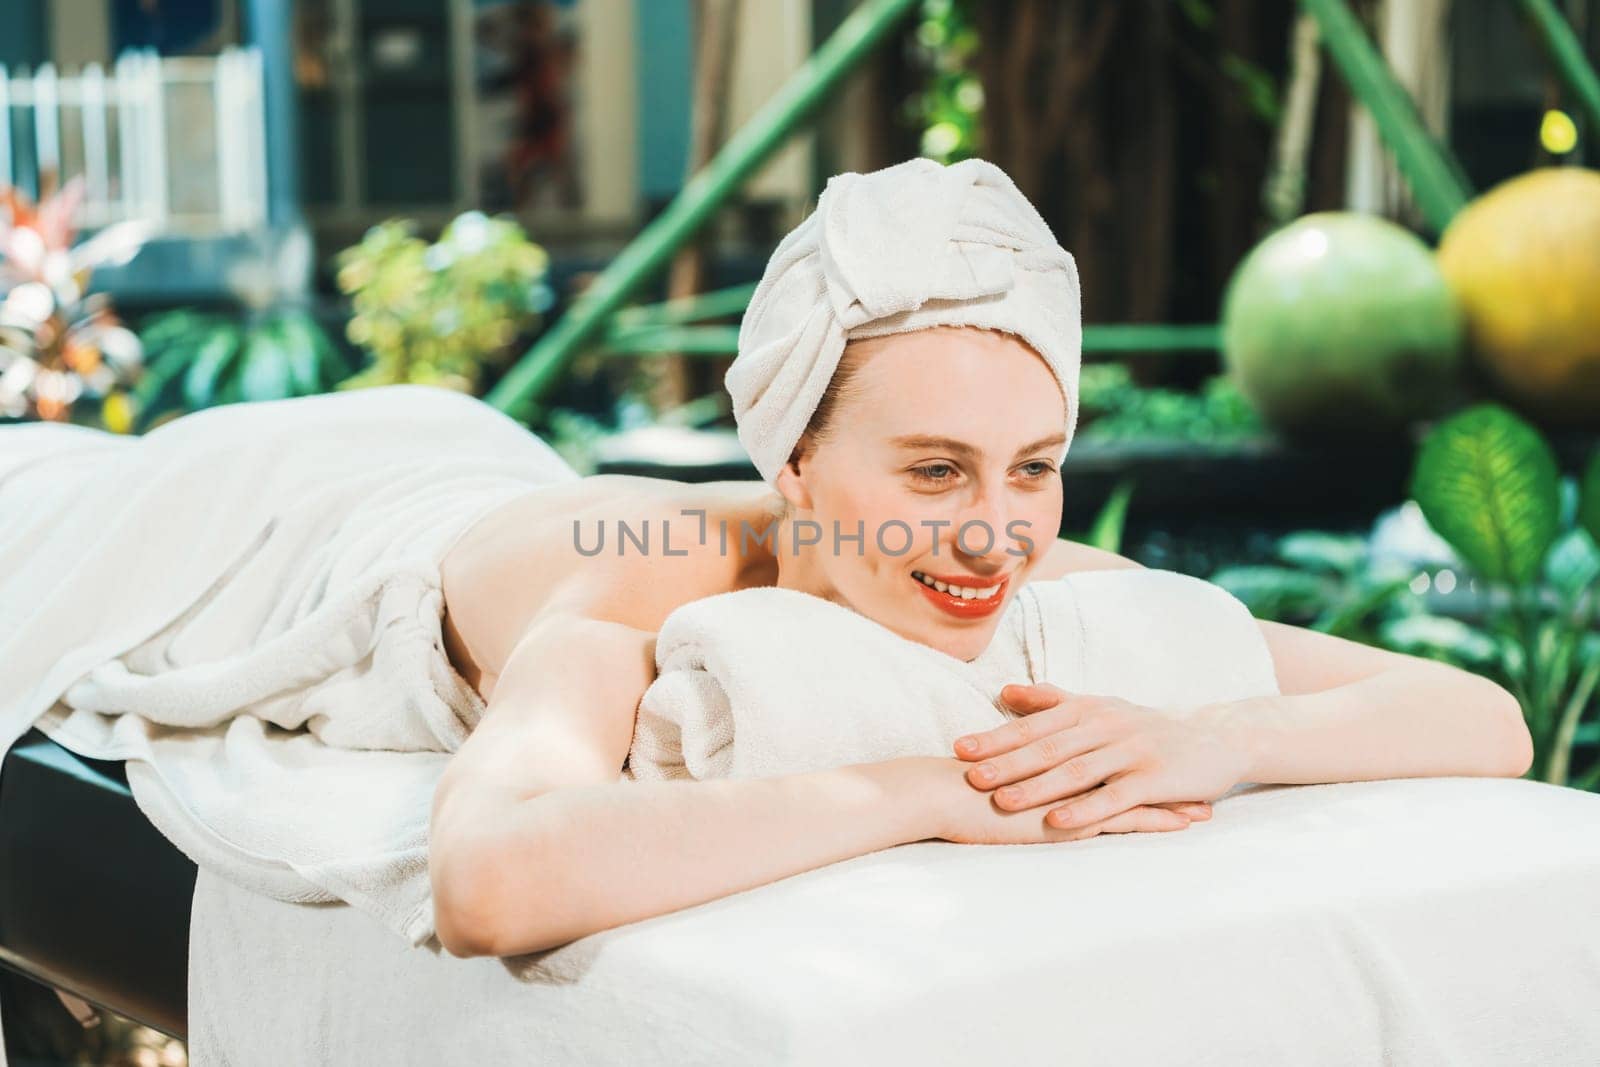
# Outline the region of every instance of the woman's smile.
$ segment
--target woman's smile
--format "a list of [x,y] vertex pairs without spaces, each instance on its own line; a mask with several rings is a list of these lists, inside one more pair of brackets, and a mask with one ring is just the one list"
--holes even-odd
[[995,613],[1003,603],[1009,586],[1010,575],[985,578],[955,575],[948,576],[930,575],[921,571],[913,571],[911,577],[920,592],[929,602],[950,616],[963,619],[985,618]]

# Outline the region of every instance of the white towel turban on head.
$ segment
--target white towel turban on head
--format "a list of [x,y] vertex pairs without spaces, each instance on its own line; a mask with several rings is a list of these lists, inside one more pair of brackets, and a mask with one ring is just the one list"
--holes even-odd
[[1078,414],[1078,377],[1081,355],[1081,297],[1076,262],[1058,243],[1037,211],[999,167],[976,157],[945,166],[924,157],[866,174],[846,173],[830,178],[814,212],[784,238],[771,257],[744,316],[739,333],[738,354],[725,377],[741,441],[765,480],[773,485],[820,402],[848,340],[906,332],[941,325],[968,325],[1006,331],[1034,347],[1055,376],[1066,404],[1066,434],[1070,445]]

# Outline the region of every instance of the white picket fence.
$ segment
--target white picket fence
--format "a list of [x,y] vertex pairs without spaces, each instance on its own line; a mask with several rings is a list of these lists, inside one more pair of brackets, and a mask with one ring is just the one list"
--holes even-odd
[[62,181],[82,174],[87,192],[77,220],[85,230],[128,219],[147,219],[161,232],[197,236],[238,232],[263,226],[268,215],[263,78],[259,49],[229,48],[215,57],[160,57],[148,50],[124,52],[108,72],[96,63],[68,76],[48,64],[14,73],[0,65],[0,185],[11,184],[33,191],[49,176]]

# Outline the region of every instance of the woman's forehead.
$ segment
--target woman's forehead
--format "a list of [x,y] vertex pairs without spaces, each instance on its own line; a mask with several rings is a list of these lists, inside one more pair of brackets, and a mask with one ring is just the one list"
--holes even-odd
[[937,396],[959,402],[1002,399],[1011,409],[1066,414],[1054,373],[1044,359],[1022,340],[1000,332],[982,329],[939,327],[853,342],[847,356],[857,394],[879,405],[901,397],[926,402]]
[[866,362],[854,370],[850,404],[845,418],[858,440],[898,451],[921,438],[953,438],[970,446],[973,453],[1010,455],[1026,444],[1064,435],[1067,410],[1052,373],[1035,351],[1018,341],[1011,347],[939,346],[916,350],[917,334],[895,334],[900,344],[863,355]]
[[846,352],[862,357],[887,352],[901,352],[934,350],[955,351],[982,349],[990,350],[1009,349],[1033,354],[1032,346],[1018,336],[990,328],[964,325],[936,325],[915,330],[851,339],[847,344]]

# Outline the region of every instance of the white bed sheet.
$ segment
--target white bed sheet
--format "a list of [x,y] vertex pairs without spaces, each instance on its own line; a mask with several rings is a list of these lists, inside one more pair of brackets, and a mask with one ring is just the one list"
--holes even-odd
[[1250,786],[1216,802],[1214,819],[1178,833],[1122,835],[1040,846],[964,846],[932,841],[885,850],[515,960],[462,959],[411,946],[347,905],[280,903],[201,872],[194,900],[190,984],[190,1054],[195,1067],[298,1064],[915,1064],[1034,1063],[1101,1065],[1600,1064],[1600,796],[1524,780],[1440,778],[1303,786]]

